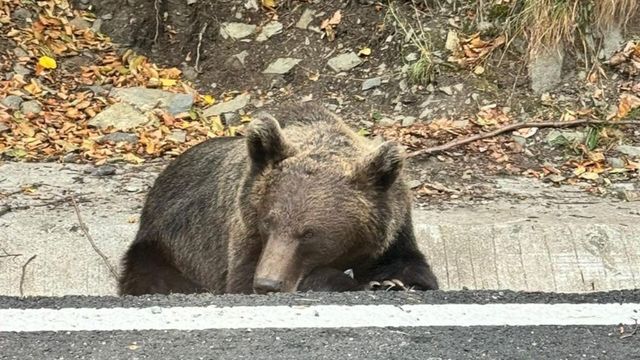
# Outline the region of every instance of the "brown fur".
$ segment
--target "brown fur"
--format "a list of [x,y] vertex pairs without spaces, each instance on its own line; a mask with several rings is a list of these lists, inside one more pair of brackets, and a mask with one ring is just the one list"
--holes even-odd
[[[240,293],[306,290],[359,290],[369,281],[394,278],[423,289],[437,289],[437,282],[423,256],[417,249],[411,223],[411,198],[402,173],[402,156],[397,146],[389,142],[378,145],[355,134],[339,118],[317,105],[293,105],[284,107],[276,116],[280,121],[267,114],[258,115],[251,123],[244,138],[225,138],[213,139],[194,147],[176,159],[158,178],[145,203],[138,234],[123,262],[125,268],[120,284],[120,294],[137,294],[149,292],[195,292],[204,289],[216,293]],[[151,262],[147,258],[164,259],[171,272],[156,271],[157,277],[141,270]],[[177,279],[183,278],[192,284],[186,291],[184,284],[172,284],[163,273]],[[145,244],[156,244],[162,253],[151,250],[141,256],[140,247],[151,248]],[[342,272],[349,268],[354,268],[355,280]]]

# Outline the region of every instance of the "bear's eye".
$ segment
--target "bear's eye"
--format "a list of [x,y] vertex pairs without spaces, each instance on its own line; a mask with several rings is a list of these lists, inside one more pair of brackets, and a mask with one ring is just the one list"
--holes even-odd
[[310,240],[314,238],[315,234],[315,232],[311,229],[307,229],[302,232],[301,237],[302,240]]

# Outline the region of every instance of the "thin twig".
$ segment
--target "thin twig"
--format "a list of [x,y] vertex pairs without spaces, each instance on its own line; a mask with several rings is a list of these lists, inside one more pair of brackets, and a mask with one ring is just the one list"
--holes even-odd
[[159,36],[160,22],[159,3],[160,0],[155,0],[154,3],[155,14],[156,24],[155,33],[153,42],[156,44]]
[[427,155],[441,152],[479,140],[494,137],[503,133],[524,128],[530,128],[534,127],[541,128],[563,128],[581,125],[640,125],[640,121],[605,121],[583,119],[579,120],[562,122],[533,122],[512,124],[495,130],[490,132],[479,134],[459,140],[452,141],[442,145],[418,150],[408,153],[407,156],[409,158],[421,155]]
[[635,325],[632,331],[633,332],[627,333],[629,334],[624,334],[620,336],[620,339],[623,339],[634,336],[636,333],[638,329],[638,320],[636,319],[634,319],[635,323]]
[[4,248],[0,248],[0,250],[5,254],[0,255],[0,258],[17,257],[22,256],[22,254],[12,254],[7,252]]
[[23,289],[26,271],[26,268],[32,260],[34,260],[37,256],[38,255],[33,255],[23,264],[22,269],[20,282],[19,286],[20,296],[23,297],[24,295]]
[[114,278],[116,280],[118,276],[114,268],[113,268],[105,254],[96,246],[95,242],[89,233],[87,225],[84,222],[81,216],[79,208],[73,196],[71,196],[70,199],[73,205],[80,227],[83,232],[94,250],[102,259]]
[[208,23],[205,23],[203,27],[198,36],[197,52],[196,57],[195,66],[195,70],[200,74],[201,70],[199,66],[200,56],[201,55],[200,51],[202,43],[204,33],[207,29]]

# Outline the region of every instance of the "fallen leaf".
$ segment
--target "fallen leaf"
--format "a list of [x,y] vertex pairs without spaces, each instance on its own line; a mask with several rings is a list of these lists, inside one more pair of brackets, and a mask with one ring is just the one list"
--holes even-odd
[[46,69],[53,69],[57,68],[57,65],[56,60],[48,56],[41,56],[38,61],[39,65]]
[[370,48],[368,47],[364,47],[359,51],[358,55],[367,56],[369,56],[371,53],[372,52]]

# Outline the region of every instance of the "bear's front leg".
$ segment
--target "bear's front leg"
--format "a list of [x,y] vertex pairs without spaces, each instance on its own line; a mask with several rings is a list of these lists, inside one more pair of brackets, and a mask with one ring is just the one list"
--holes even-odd
[[399,290],[409,289],[420,290],[437,290],[439,287],[437,279],[425,257],[419,250],[416,242],[411,221],[409,220],[400,230],[395,240],[389,248],[367,272],[366,278],[369,282],[368,289],[376,290],[377,288]]
[[305,277],[298,286],[298,291],[302,292],[313,291],[339,292],[365,290],[365,287],[361,285],[353,278],[344,272],[337,269],[324,267],[316,269]]

